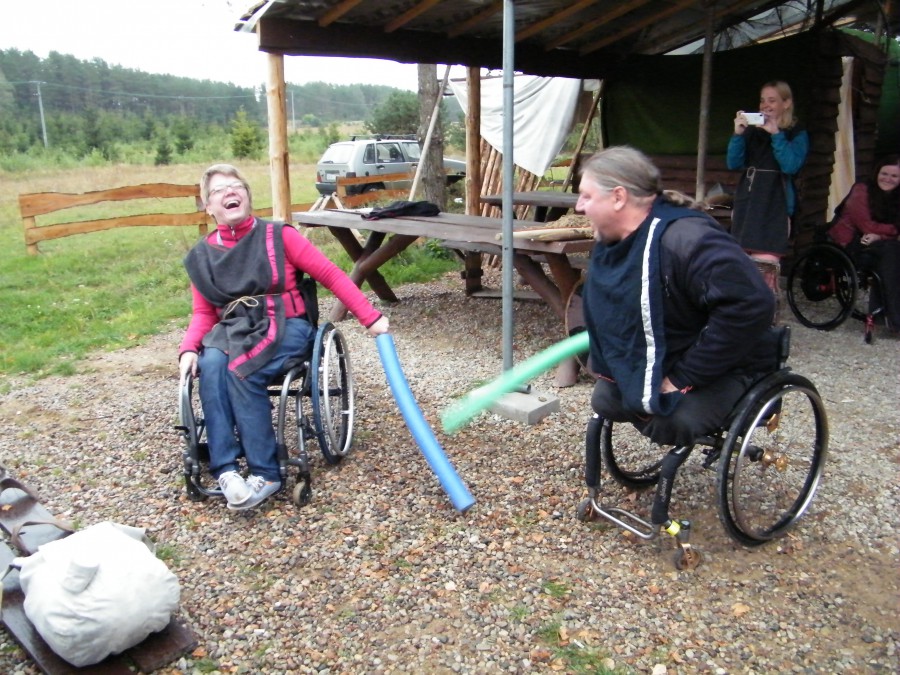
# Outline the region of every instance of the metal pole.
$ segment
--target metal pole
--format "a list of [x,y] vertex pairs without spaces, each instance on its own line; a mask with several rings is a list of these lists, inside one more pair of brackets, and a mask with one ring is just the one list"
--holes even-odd
[[39,107],[39,112],[42,131],[43,143],[46,149],[48,146],[48,140],[43,107],[42,102],[42,97],[40,85],[43,83],[39,81],[35,81],[37,89],[37,95]]
[[513,0],[504,0],[503,21],[503,145],[502,171],[503,181],[501,196],[502,212],[502,248],[501,252],[502,274],[502,327],[503,371],[510,370],[513,365],[512,353],[513,337],[513,274],[514,270],[513,253],[513,206],[512,199],[514,176],[513,130],[514,126],[514,53],[515,29],[514,4]]

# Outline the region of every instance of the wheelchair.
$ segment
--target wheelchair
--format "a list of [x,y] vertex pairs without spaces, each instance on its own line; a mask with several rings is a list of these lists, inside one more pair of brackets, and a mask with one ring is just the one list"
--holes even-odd
[[[691,521],[670,518],[669,509],[675,474],[696,447],[702,448],[702,469],[717,471],[718,517],[732,540],[751,548],[785,535],[808,510],[823,474],[828,444],[828,423],[823,403],[813,383],[786,366],[790,336],[788,327],[780,328],[778,369],[758,379],[741,398],[721,427],[711,435],[696,439],[692,445],[672,447],[667,453],[640,433],[631,424],[610,422],[594,414],[587,426],[585,445],[585,479],[590,495],[577,506],[577,519],[587,523],[601,517],[644,540],[653,540],[663,531],[675,538],[674,564],[678,570],[692,570],[702,561],[700,552],[690,544]],[[603,504],[601,492],[601,468],[615,481],[632,492],[656,487],[649,520],[623,508]]]
[[[354,384],[350,358],[344,336],[331,322],[318,325],[310,359],[296,358],[287,361],[284,371],[269,384],[268,392],[273,405],[273,420],[282,485],[286,484],[291,469],[297,469],[292,498],[297,507],[307,505],[312,499],[311,460],[308,444],[314,440],[328,465],[336,465],[348,454],[352,446],[354,422]],[[194,378],[189,375],[179,391],[179,424],[175,427],[182,435],[184,446],[182,453],[183,471],[188,498],[193,502],[223,496],[216,482],[204,469],[209,460],[209,451],[199,398],[194,392]],[[301,288],[306,308],[316,307],[314,282],[306,278]],[[319,323],[314,310],[308,318],[314,326]]]
[[884,297],[882,280],[874,269],[865,263],[865,251],[861,253],[858,266],[842,247],[823,239],[815,243],[795,261],[788,276],[786,292],[788,303],[794,315],[801,324],[819,330],[832,330],[840,325],[849,317],[862,321],[864,326],[864,341],[869,344],[873,341],[875,321],[884,311],[881,299]]

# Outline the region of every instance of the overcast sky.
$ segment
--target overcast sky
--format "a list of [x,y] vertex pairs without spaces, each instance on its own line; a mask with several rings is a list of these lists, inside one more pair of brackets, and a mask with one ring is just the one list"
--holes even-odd
[[[0,49],[30,50],[42,58],[54,51],[84,60],[99,58],[111,64],[148,72],[235,83],[241,86],[254,86],[266,82],[266,54],[259,52],[255,34],[235,33],[233,27],[239,17],[254,4],[253,0],[153,0],[145,3],[132,0],[0,0],[4,20],[0,22]],[[371,83],[387,85],[414,91],[417,87],[416,66],[383,60],[349,59],[285,56],[285,81],[296,84],[321,81],[337,84]],[[438,67],[438,77],[443,76],[443,68]]]

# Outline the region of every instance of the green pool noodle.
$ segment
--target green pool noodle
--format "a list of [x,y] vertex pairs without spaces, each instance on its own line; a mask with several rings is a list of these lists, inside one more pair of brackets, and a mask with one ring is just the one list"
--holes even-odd
[[488,407],[502,395],[514,390],[526,381],[544,372],[565,359],[586,351],[589,346],[588,332],[584,331],[561,341],[526,360],[507,371],[493,381],[470,392],[447,408],[442,415],[442,424],[445,432],[452,433],[458,430],[480,412]]

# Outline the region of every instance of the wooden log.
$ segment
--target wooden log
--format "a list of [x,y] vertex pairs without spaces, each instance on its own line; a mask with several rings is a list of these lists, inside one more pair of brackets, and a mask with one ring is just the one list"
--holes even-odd
[[[538,228],[525,230],[521,230],[513,232],[513,240],[520,240],[525,239],[543,241],[560,241],[574,239],[582,239],[591,238],[593,230],[589,227],[566,227],[564,228]],[[502,240],[502,235],[498,234],[494,236],[498,240]]]

